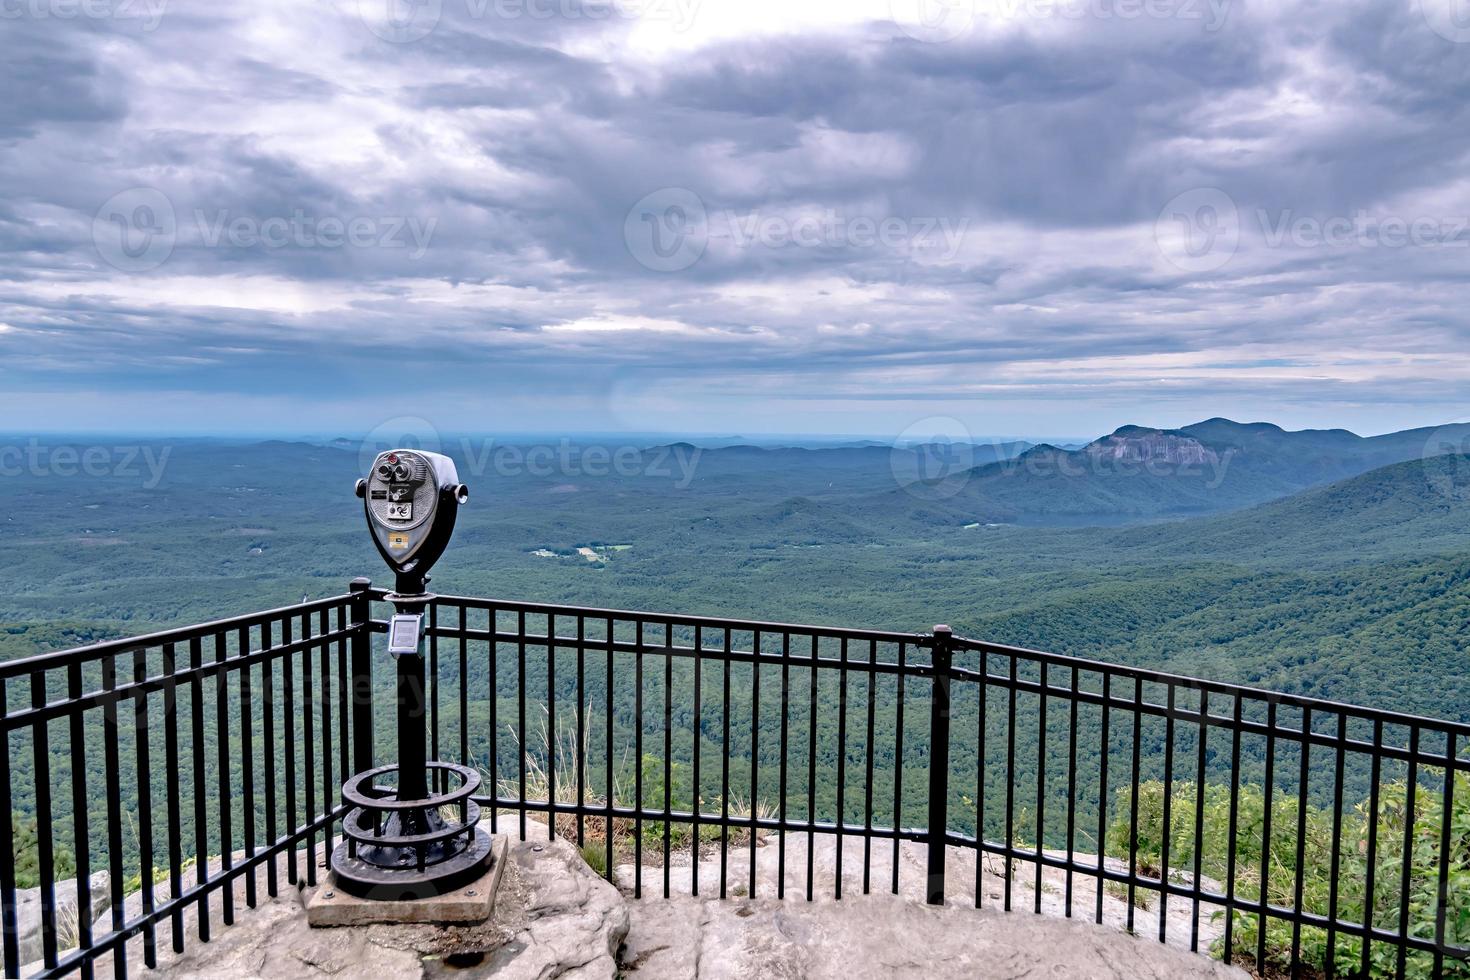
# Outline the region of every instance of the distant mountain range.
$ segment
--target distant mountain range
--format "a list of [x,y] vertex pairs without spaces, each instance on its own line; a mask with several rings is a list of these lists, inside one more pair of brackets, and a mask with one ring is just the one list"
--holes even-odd
[[[554,510],[570,517],[589,508],[585,494],[647,495],[669,514],[670,492],[716,504],[715,523],[745,520],[806,528],[812,540],[860,540],[873,531],[911,533],[964,525],[1103,526],[1210,516],[1283,499],[1384,467],[1470,450],[1470,424],[1416,429],[1365,438],[1343,429],[1287,431],[1276,425],[1214,418],[1173,430],[1129,424],[1076,448],[1017,441],[886,446],[864,442],[808,448],[678,443],[639,450],[618,447],[617,466],[609,462],[610,443],[584,459],[575,443],[534,462],[521,449],[501,456],[510,443],[448,441],[442,449],[460,460],[461,476],[495,499],[510,495],[534,504],[528,514],[546,514],[548,492],[560,497]],[[189,484],[197,477],[227,488],[245,479],[257,457],[291,459],[297,473],[323,477],[323,493],[306,493],[300,505],[330,513],[339,485],[354,478],[361,463],[359,444],[338,439],[325,447],[275,441],[252,446],[182,446],[170,461],[164,486],[141,505],[155,504],[180,479]],[[277,496],[283,488],[263,486],[254,492]],[[16,493],[45,492],[21,483]]]
[[[1023,442],[985,443],[933,443],[895,447],[866,445],[805,449],[737,446],[700,449],[695,487],[706,492],[742,496],[790,495],[766,514],[772,520],[827,521],[857,535],[866,521],[890,528],[912,521],[926,526],[970,523],[1045,526],[1105,525],[1203,516],[1255,506],[1403,462],[1470,450],[1470,424],[1418,429],[1365,438],[1343,429],[1287,431],[1271,423],[1240,423],[1216,417],[1178,430],[1128,425],[1077,448]],[[691,444],[675,445],[686,454],[696,450]]]
[[[1090,524],[1194,516],[1236,509],[1281,498],[1396,463],[1465,451],[1470,444],[1470,424],[1410,430],[1366,438],[1342,429],[1289,431],[1268,423],[1240,423],[1218,418],[1173,430],[1127,425],[1075,451],[1040,444],[1012,457],[976,466],[958,478],[951,473],[935,485],[948,506],[985,522],[1040,524]],[[944,494],[945,484],[955,492]]]

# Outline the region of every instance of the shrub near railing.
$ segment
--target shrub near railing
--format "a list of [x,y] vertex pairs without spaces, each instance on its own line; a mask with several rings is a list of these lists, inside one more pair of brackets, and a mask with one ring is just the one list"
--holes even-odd
[[[1395,930],[1398,925],[1403,894],[1403,856],[1408,814],[1408,783],[1400,781],[1380,786],[1375,829],[1369,800],[1342,814],[1338,840],[1336,902],[1333,908],[1333,812],[1308,804],[1302,866],[1302,909],[1356,927],[1369,920],[1365,910],[1371,832],[1375,830],[1372,925]],[[1458,779],[1453,787],[1449,829],[1448,871],[1443,880],[1445,896],[1441,903],[1440,857],[1444,830],[1444,793],[1419,785],[1414,801],[1409,884],[1410,935],[1433,942],[1437,917],[1443,909],[1445,946],[1470,947],[1470,780]],[[1206,785],[1204,832],[1199,841],[1201,874],[1226,882],[1233,869],[1235,897],[1245,903],[1259,902],[1265,795],[1260,786],[1241,785],[1237,799],[1234,867],[1229,863],[1230,787]],[[1164,783],[1149,780],[1139,785],[1137,833],[1130,833],[1131,791],[1125,787],[1116,796],[1118,814],[1108,830],[1108,854],[1126,856],[1135,841],[1140,874],[1157,878],[1163,858]],[[1399,951],[1393,944],[1375,941],[1364,958],[1362,937],[1337,933],[1330,943],[1326,929],[1305,927],[1300,932],[1300,959],[1309,968],[1346,976],[1393,977],[1399,975]],[[1267,900],[1272,906],[1289,907],[1296,904],[1298,799],[1273,793]],[[1172,797],[1170,868],[1193,868],[1197,843],[1194,833],[1195,784],[1176,783]],[[1404,966],[1406,977],[1470,978],[1470,962],[1446,956],[1437,968],[1433,954],[1418,950],[1408,952]],[[1265,934],[1266,971],[1288,970],[1295,933],[1290,921],[1269,917]],[[1233,912],[1232,959],[1253,961],[1259,947],[1259,915],[1238,909]],[[1222,941],[1217,941],[1215,955],[1223,955]],[[1443,774],[1427,770],[1430,780]]]

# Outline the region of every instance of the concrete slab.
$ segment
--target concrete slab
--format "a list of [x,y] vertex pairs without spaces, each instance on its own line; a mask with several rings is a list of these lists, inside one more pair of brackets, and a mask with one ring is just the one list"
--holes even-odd
[[491,863],[488,871],[477,880],[459,889],[431,898],[413,900],[385,901],[359,897],[335,887],[335,875],[330,876],[324,887],[318,888],[306,903],[307,922],[313,928],[358,926],[377,924],[431,924],[464,925],[482,923],[490,918],[507,861],[508,837],[498,833],[491,838]]

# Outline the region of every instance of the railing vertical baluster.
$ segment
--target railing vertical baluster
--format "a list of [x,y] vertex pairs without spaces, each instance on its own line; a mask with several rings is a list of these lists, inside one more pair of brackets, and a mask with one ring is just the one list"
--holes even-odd
[[[36,810],[36,836],[40,884],[43,957],[46,968],[55,967],[57,959],[54,850],[48,725],[43,721],[37,721],[32,727],[34,795]],[[47,698],[45,669],[37,669],[30,674],[31,707],[35,709],[44,708]]]
[[[123,832],[121,808],[120,739],[121,732],[118,719],[118,700],[111,695],[117,686],[115,656],[105,656],[102,661],[102,687],[108,696],[104,704],[104,777],[106,789],[110,903],[112,932],[120,932],[124,926],[124,875]],[[114,973],[117,980],[124,980],[128,974],[126,944],[119,944],[113,951]],[[0,807],[0,819],[9,820],[9,806]],[[5,705],[4,686],[0,682],[0,710]],[[19,976],[19,966],[13,971],[7,968],[7,975]],[[0,804],[7,804],[9,799],[0,798]],[[4,792],[8,793],[8,780],[0,780],[7,785]],[[0,753],[0,761],[8,757]]]
[[1305,873],[1304,861],[1307,836],[1307,813],[1310,777],[1309,763],[1312,728],[1312,713],[1310,708],[1302,708],[1301,738],[1296,843],[1295,878],[1293,897],[1293,914],[1290,969],[1294,974],[1300,966],[1301,938]]
[[840,900],[842,895],[843,860],[845,848],[846,806],[846,764],[848,752],[847,733],[848,669],[848,638],[842,637],[840,641],[839,655],[840,665],[838,677],[839,683],[837,761],[837,802],[835,876],[834,899]]
[[145,649],[134,650],[133,663],[133,677],[137,690],[134,699],[134,731],[137,783],[138,787],[139,855],[141,890],[141,905],[144,918],[144,960],[148,969],[157,968],[156,937],[153,917],[154,907],[154,861],[152,831],[153,808],[152,803],[147,692],[143,690],[147,666]]
[[979,653],[978,670],[979,678],[977,688],[977,749],[975,819],[976,847],[974,885],[974,900],[976,909],[982,907],[984,862],[987,735],[988,671],[988,653],[982,648]]
[[1223,940],[1223,960],[1229,966],[1233,956],[1233,934],[1236,911],[1235,898],[1236,894],[1237,842],[1239,807],[1241,741],[1243,710],[1243,697],[1236,695],[1233,706],[1231,761],[1231,786],[1228,817],[1226,891],[1227,898]]
[[[320,725],[322,744],[322,803],[320,814],[324,815],[334,811],[334,797],[340,787],[333,777],[332,711],[331,706],[331,643],[323,639],[318,646],[319,672]],[[323,866],[329,862],[332,854],[333,828],[330,823],[323,828]],[[331,621],[329,611],[325,608],[319,612],[318,635],[324,637],[331,631]],[[315,874],[315,861],[311,874]]]
[[1106,863],[1107,816],[1109,807],[1108,786],[1110,756],[1112,672],[1104,671],[1102,675],[1102,700],[1100,734],[1098,814],[1098,829],[1096,841],[1097,853],[1097,880],[1095,894],[1095,922],[1100,925],[1103,921]]
[[498,612],[493,604],[488,609],[488,630],[490,635],[489,650],[489,687],[490,754],[491,814],[491,834],[498,833],[498,806],[494,803],[501,797],[501,788],[498,775],[499,767],[498,751],[499,737],[498,712],[498,692],[499,688],[498,667]]
[[[273,852],[279,840],[275,760],[276,746],[274,680],[276,658],[273,653],[273,633],[271,622],[261,623],[261,648],[264,653],[261,662],[261,686],[263,717],[262,733],[265,789],[266,846],[267,852]],[[276,897],[278,893],[277,861],[273,855],[265,862],[267,875],[267,892],[270,897]]]
[[547,706],[548,722],[547,759],[546,768],[548,783],[548,824],[549,838],[554,839],[556,835],[557,801],[556,776],[557,767],[556,759],[559,736],[556,713],[556,688],[555,675],[556,641],[555,614],[547,614],[547,642],[546,646],[547,664]]
[[926,896],[929,904],[943,905],[945,901],[946,867],[948,820],[952,666],[952,630],[946,625],[935,625],[932,637],[932,668],[929,730],[927,845],[927,883]]
[[200,940],[207,943],[210,939],[208,894],[203,889],[208,877],[209,843],[205,781],[205,739],[203,719],[203,698],[201,672],[203,662],[201,637],[190,638],[190,665],[189,692],[190,696],[193,811],[195,850],[195,879],[200,891],[197,907],[197,929]]
[[588,744],[586,734],[585,651],[585,617],[577,615],[577,649],[576,653],[577,675],[576,687],[577,699],[575,716],[577,728],[576,733],[577,824],[577,845],[579,849],[585,847],[585,828],[586,820],[583,811],[586,805],[586,779],[588,764],[585,753]]
[[807,797],[808,801],[807,880],[806,901],[811,902],[814,897],[814,830],[817,812],[816,805],[816,782],[815,777],[818,709],[818,679],[817,662],[819,658],[819,638],[814,634],[812,638],[808,717]]
[[1142,676],[1135,676],[1132,703],[1131,766],[1129,831],[1130,837],[1128,874],[1126,928],[1130,934],[1135,934],[1136,889],[1138,878],[1138,859],[1137,837],[1139,822],[1139,803],[1142,712]]
[[1449,870],[1452,859],[1452,834],[1454,819],[1454,786],[1456,778],[1457,737],[1455,732],[1449,730],[1446,734],[1446,763],[1441,820],[1441,827],[1435,911],[1434,936],[1435,949],[1433,976],[1443,976],[1446,939],[1447,909],[1449,894]]
[[1269,918],[1269,876],[1271,861],[1271,846],[1273,838],[1273,820],[1275,776],[1275,734],[1277,726],[1277,704],[1273,699],[1268,706],[1264,786],[1264,797],[1259,906],[1256,958],[1257,972],[1265,972],[1267,936]]
[[[312,675],[313,644],[309,642],[311,635],[311,623],[308,615],[302,615],[301,632],[304,646],[300,654],[301,668],[301,719],[303,762],[302,778],[305,825],[311,829],[317,815],[315,794],[316,742],[314,727],[314,685]],[[307,886],[316,886],[316,831],[308,828],[305,838],[305,876]],[[286,662],[286,671],[290,672],[289,658]],[[328,748],[323,745],[323,756],[327,754]],[[294,866],[295,844],[292,849]]]
[[614,843],[615,821],[614,813],[616,784],[615,779],[615,722],[614,679],[615,656],[614,620],[610,616],[606,620],[605,639],[606,677],[605,744],[605,772],[607,813],[605,831],[605,873],[607,880],[612,881],[615,858]]
[[[181,806],[179,785],[178,718],[175,646],[170,642],[162,647],[162,663],[165,731],[164,735],[166,768],[165,791],[168,834],[167,850],[169,874],[169,898],[176,903],[181,894],[182,834]],[[182,909],[176,905],[170,917],[172,950],[182,954],[184,946]]]
[[518,724],[517,737],[519,824],[520,840],[525,841],[527,826],[527,812],[525,807],[527,782],[526,755],[527,747],[526,720],[526,659],[527,635],[526,614],[524,610],[519,610],[517,617],[517,640],[518,646],[517,669],[517,686]]
[[[343,782],[353,774],[350,754],[352,750],[351,719],[352,704],[348,652],[349,641],[343,637],[336,640],[337,734],[338,768]],[[340,630],[348,629],[351,621],[350,604],[336,606],[336,621]],[[333,783],[334,796],[338,791],[337,783]]]
[[373,712],[371,638],[370,626],[371,610],[370,579],[358,578],[350,582],[352,635],[351,650],[352,729],[353,751],[352,771],[359,774],[373,768],[375,738]]
[[1409,753],[1404,824],[1404,835],[1400,884],[1400,909],[1399,913],[1396,976],[1405,977],[1407,962],[1407,945],[1405,941],[1409,935],[1410,908],[1414,867],[1413,861],[1416,832],[1415,824],[1418,783],[1418,756],[1420,749],[1421,730],[1419,724],[1411,724],[1409,730]]
[[1016,726],[1018,663],[1017,656],[1012,653],[1009,657],[1009,673],[1007,722],[1005,825],[1005,865],[1003,875],[1003,909],[1008,912],[1012,910],[1012,886],[1015,842],[1014,835],[1014,819]]
[[[429,742],[430,758],[436,760],[441,759],[439,739],[440,721],[440,676],[438,624],[438,603],[431,603],[428,608],[428,670],[430,722]],[[431,793],[442,791],[445,787],[442,772],[435,770],[430,775],[431,783],[429,788]],[[554,825],[554,813],[551,813],[552,821]]]
[[[462,764],[469,764],[468,721],[468,665],[467,606],[461,603],[458,607],[458,627],[460,634],[458,642],[459,744],[458,761]],[[582,746],[579,737],[579,752]]]
[[1328,924],[1326,939],[1325,975],[1330,980],[1335,974],[1339,896],[1339,880],[1344,797],[1345,747],[1348,735],[1348,715],[1344,712],[1338,712],[1337,739],[1333,794],[1333,823],[1329,873]]
[[[69,714],[69,723],[76,893],[78,949],[87,950],[92,946],[91,858],[88,813],[86,730],[84,712],[81,707],[74,707]],[[67,666],[67,696],[74,702],[82,698],[82,671],[80,662],[74,661]],[[81,970],[84,980],[89,980],[93,975],[92,960],[85,960]]]
[[871,860],[874,805],[874,775],[876,751],[875,744],[876,691],[877,673],[876,667],[877,649],[876,640],[870,640],[867,665],[867,705],[865,750],[865,783],[863,847],[864,851],[863,894],[869,894],[871,886]]
[[[254,779],[254,753],[253,736],[255,717],[251,678],[251,667],[248,660],[238,669],[242,774],[242,800],[244,828],[245,861],[250,861],[256,853],[256,801]],[[244,875],[246,904],[249,909],[257,906],[256,874],[254,870]],[[237,656],[242,659],[248,658],[251,650],[249,629],[241,626],[237,635]]]
[[669,898],[669,851],[674,821],[670,816],[673,812],[673,623],[663,623],[663,854],[663,897]]
[[691,791],[692,799],[691,809],[692,813],[691,840],[692,859],[691,864],[691,895],[699,895],[699,869],[701,853],[700,840],[700,821],[702,808],[701,771],[702,714],[703,628],[696,624],[694,628],[694,651],[692,741]]
[[1361,973],[1369,974],[1373,930],[1375,923],[1375,883],[1377,867],[1377,848],[1383,728],[1382,720],[1375,720],[1373,729],[1372,744],[1369,811],[1368,816],[1368,838],[1366,848],[1364,899],[1364,937],[1361,955]]
[[1170,682],[1167,686],[1166,701],[1165,766],[1164,776],[1160,872],[1159,877],[1159,942],[1166,943],[1168,889],[1171,848],[1173,811],[1172,806],[1174,770],[1174,754],[1176,687]]
[[778,872],[777,899],[784,899],[786,859],[786,833],[784,825],[788,815],[788,761],[789,739],[789,680],[790,632],[783,632],[781,652],[779,744],[780,756],[778,775],[778,815],[783,826],[778,835]]
[[635,702],[634,713],[635,729],[634,733],[635,743],[635,787],[634,848],[635,898],[641,898],[643,786],[643,663],[644,624],[641,619],[636,622],[635,665]]
[[761,654],[761,633],[757,629],[753,634],[751,756],[751,793],[749,806],[751,822],[749,843],[748,896],[752,899],[756,898],[757,862],[757,843],[758,829],[756,825],[756,818],[759,811],[759,785],[758,778],[759,756],[760,662]]
[[1079,703],[1079,669],[1073,665],[1070,676],[1070,697],[1069,701],[1067,809],[1066,816],[1066,866],[1064,912],[1066,918],[1072,918],[1074,882],[1077,773],[1077,738]]
[[895,727],[893,829],[895,833],[892,841],[891,892],[897,896],[900,886],[900,862],[901,844],[899,832],[903,821],[903,776],[905,759],[904,748],[904,715],[907,680],[907,643],[901,641],[898,645],[897,671],[896,675],[897,693]]
[[[0,947],[3,951],[3,967],[5,976],[15,977],[20,975],[18,922],[15,864],[13,860],[0,860],[0,934]],[[4,678],[0,678],[0,765],[5,768],[6,778],[0,778],[0,840],[14,841],[11,786],[10,730],[4,721],[9,712],[9,697],[8,686]],[[109,797],[116,795],[113,783],[109,780]]]
[[731,752],[730,738],[731,716],[731,677],[732,631],[726,626],[723,636],[723,648],[724,652],[722,678],[723,682],[722,701],[722,761],[721,794],[720,896],[722,900],[727,897],[728,869],[730,770]]
[[1047,719],[1049,675],[1049,664],[1043,661],[1040,665],[1037,758],[1036,830],[1034,882],[1033,895],[1035,913],[1040,915],[1043,886],[1043,857],[1045,834],[1048,723]]
[[[299,878],[295,835],[299,826],[296,789],[297,779],[296,752],[295,674],[290,653],[280,657],[283,701],[281,723],[284,742],[285,812],[284,834],[292,839],[288,847],[287,882],[295,886]],[[281,617],[281,647],[290,647],[294,641],[293,621],[291,615]],[[271,657],[273,670],[276,658]],[[272,845],[277,839],[273,836]]]
[[1200,689],[1197,753],[1196,802],[1194,828],[1191,936],[1190,952],[1198,952],[1201,913],[1203,834],[1206,793],[1207,741],[1209,722],[1209,691]]
[[[218,804],[220,827],[220,852],[222,874],[228,874],[233,865],[231,762],[228,701],[229,695],[228,670],[225,665],[227,640],[222,632],[213,635],[214,661],[218,666],[215,678],[215,691]],[[226,926],[234,923],[234,888],[228,885],[221,889],[222,921]]]

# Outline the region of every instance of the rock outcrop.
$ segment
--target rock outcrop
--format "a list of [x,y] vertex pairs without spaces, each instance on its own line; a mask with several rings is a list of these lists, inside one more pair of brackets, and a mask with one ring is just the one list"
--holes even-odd
[[[1220,928],[1204,907],[1197,937],[1192,932],[1192,903],[1174,897],[1164,908],[1156,899],[1132,910],[1135,935],[1129,935],[1127,898],[1104,889],[1102,925],[1093,922],[1097,901],[1096,878],[1044,868],[1038,894],[1034,862],[1013,861],[1010,882],[1012,912],[1002,911],[1006,889],[1003,861],[987,858],[980,869],[981,909],[975,909],[976,868],[973,850],[951,847],[947,859],[947,905],[926,905],[927,863],[924,845],[876,841],[867,849],[859,837],[842,840],[842,898],[836,900],[838,840],[833,834],[814,834],[811,840],[812,902],[807,902],[808,837],[800,833],[786,836],[784,876],[777,836],[761,839],[755,849],[754,899],[751,895],[751,852],[748,843],[731,849],[726,862],[726,899],[721,901],[719,848],[708,848],[699,867],[700,897],[692,897],[693,869],[687,853],[673,855],[668,871],[670,899],[663,899],[665,868],[642,869],[643,900],[629,901],[631,924],[622,959],[628,980],[698,976],[702,978],[785,977],[807,980],[861,980],[894,977],[1115,977],[1129,980],[1246,977],[1207,956]],[[634,867],[622,864],[615,876],[627,896],[635,886]],[[1161,914],[1166,920],[1168,944],[1157,942]],[[897,862],[898,894],[890,892]],[[784,877],[785,900],[776,898]],[[1072,919],[1066,918],[1070,892]]]
[[[199,942],[197,907],[190,903],[184,915],[185,953],[173,954],[168,920],[156,925],[158,970],[148,976],[190,978],[197,976],[313,980],[324,977],[370,980],[405,977],[493,977],[509,980],[612,980],[617,974],[616,955],[629,929],[626,903],[615,887],[594,874],[572,844],[562,840],[548,841],[546,825],[529,821],[526,840],[511,839],[507,864],[491,921],[474,926],[387,925],[314,929],[308,926],[304,907],[309,889],[288,884],[284,859],[278,859],[279,895],[267,897],[265,867],[257,868],[258,905],[247,909],[243,877],[234,882],[235,924],[223,925],[219,897],[211,899],[210,943]],[[140,937],[128,942],[127,955],[130,972],[141,972],[144,940]],[[98,976],[112,973],[111,957],[104,957],[97,965]],[[319,888],[327,881],[324,864],[318,863]]]
[[1135,463],[1149,462],[1196,466],[1217,464],[1220,458],[1217,452],[1193,437],[1184,434],[1134,426],[1126,426],[1091,443],[1082,450],[1088,456],[1102,460]]
[[928,906],[890,895],[872,895],[843,900],[841,907],[797,901],[652,898],[630,904],[632,926],[623,959],[627,980],[786,978],[805,980],[888,980],[893,977],[968,980],[978,977],[1036,978],[1079,977],[1124,980],[1247,979],[1242,971],[1138,937],[1103,929],[1086,922],[1060,920],[1030,913]]
[[[16,890],[17,923],[20,959],[23,964],[42,960],[44,944],[41,888]],[[56,883],[54,893],[55,925],[58,949],[63,954],[77,945],[78,899],[76,879]],[[90,876],[90,921],[110,909],[110,876],[104,871]]]
[[[719,851],[707,847],[699,866],[700,896],[691,896],[695,868],[689,854],[674,853],[668,867],[642,868],[642,898],[633,897],[634,868],[616,868],[617,888],[594,873],[567,839],[548,840],[545,824],[529,820],[525,842],[513,835],[493,919],[478,926],[385,925],[311,929],[303,907],[310,890],[287,885],[284,860],[278,861],[280,896],[265,897],[265,867],[257,869],[258,908],[245,908],[243,879],[235,882],[235,925],[222,925],[218,898],[211,902],[211,943],[199,943],[196,905],[184,912],[185,953],[173,954],[169,922],[156,925],[158,975],[165,977],[336,978],[436,977],[593,980],[775,977],[796,980],[857,980],[917,976],[937,978],[1086,976],[1169,980],[1242,978],[1246,975],[1191,950],[1191,904],[1179,899],[1134,910],[1134,936],[1126,933],[1127,906],[1123,898],[1105,891],[1103,925],[1094,924],[1095,878],[1075,873],[1069,887],[1074,919],[1064,918],[1069,884],[1055,869],[1045,869],[1037,892],[1033,863],[1016,862],[1011,870],[1012,912],[1001,911],[1006,879],[1002,863],[987,859],[979,870],[984,908],[974,909],[974,853],[952,847],[949,858],[949,903],[942,908],[924,904],[925,856],[919,844],[844,840],[842,848],[842,899],[836,900],[838,843],[832,834],[786,836],[783,899],[775,897],[783,877],[777,836],[755,842],[753,897],[749,841],[731,848],[726,865],[727,899],[720,899]],[[1196,945],[1206,952],[1216,933],[1204,909]],[[143,939],[128,943],[128,968],[141,972]],[[808,852],[814,869],[812,901],[805,900]],[[1170,943],[1154,941],[1164,916]],[[900,894],[889,894],[896,861]],[[112,972],[106,957],[96,965],[99,976]],[[670,897],[662,897],[667,873]],[[1031,912],[1038,899],[1044,914]]]

